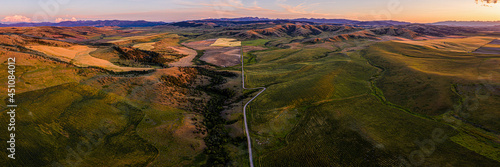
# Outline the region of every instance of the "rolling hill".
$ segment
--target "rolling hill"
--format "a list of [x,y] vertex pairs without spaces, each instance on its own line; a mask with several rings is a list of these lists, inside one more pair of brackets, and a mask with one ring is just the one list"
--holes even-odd
[[48,39],[64,40],[73,42],[76,41],[81,41],[99,37],[104,36],[108,36],[120,34],[123,32],[107,28],[87,27],[11,27],[7,28],[3,27],[5,28],[0,28],[0,34],[5,35],[19,35],[31,38]]
[[[120,164],[125,165],[146,165],[156,157],[158,150],[139,136],[136,132],[137,125],[141,122],[144,115],[144,111],[122,98],[112,94],[108,94],[93,88],[75,83],[71,83],[24,93],[18,95],[18,105],[23,107],[17,108],[18,121],[16,127],[23,130],[16,131],[18,138],[29,138],[38,140],[24,140],[18,142],[16,149],[20,159],[16,161],[6,161],[4,155],[0,163],[4,166],[46,166],[50,165],[77,166],[107,166]],[[0,119],[7,120],[7,115],[1,115]],[[2,135],[2,140],[6,140]]]
[[[466,118],[460,117],[460,111],[453,111],[454,105],[465,104],[464,100],[473,95],[472,91],[480,86],[481,81],[473,78],[474,66],[479,62],[493,58],[448,51],[390,41],[382,42],[355,40],[332,41],[329,46],[323,43],[303,45],[295,43],[293,47],[251,51],[245,54],[246,83],[251,87],[264,86],[268,89],[249,105],[249,114],[254,150],[255,162],[260,166],[345,166],[391,166],[412,165],[465,166],[481,164],[486,166],[499,164],[497,134],[495,121],[498,117],[479,117],[484,114],[495,115],[496,111],[488,108],[498,105],[494,101],[499,95],[493,95],[479,102],[484,105],[475,113]],[[432,140],[434,144],[433,150],[424,155],[424,160],[416,161],[409,156],[420,150],[419,142]],[[493,72],[497,67],[490,64],[481,69],[481,73]],[[446,134],[449,138],[442,140],[433,140],[431,134]],[[488,83],[497,88],[498,82],[492,77]],[[257,42],[243,42],[258,45]],[[472,71],[467,74],[462,71]],[[356,48],[344,51],[351,47]],[[472,41],[466,39],[462,42]]]
[[162,25],[167,23],[163,22],[152,22],[141,20],[137,21],[121,20],[101,20],[93,21],[89,20],[87,21],[65,21],[57,23],[46,22],[38,23],[24,23],[4,24],[0,24],[0,27],[41,27],[45,26],[62,27],[79,27],[83,26],[96,27],[148,27]]
[[233,36],[245,39],[254,39],[277,38],[281,38],[286,37],[290,38],[299,37],[305,37],[304,42],[313,43],[330,41],[330,42],[354,39],[363,39],[380,40],[379,36],[390,36],[412,39],[425,34],[420,34],[405,28],[389,27],[384,27],[368,29],[356,27],[328,25],[307,25],[285,24],[269,28],[249,30],[235,35]]

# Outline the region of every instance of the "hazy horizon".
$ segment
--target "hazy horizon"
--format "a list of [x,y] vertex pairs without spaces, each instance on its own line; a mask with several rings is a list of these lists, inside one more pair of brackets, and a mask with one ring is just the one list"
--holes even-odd
[[429,0],[416,1],[402,0],[380,0],[372,1],[366,0],[344,1],[309,0],[275,0],[271,1],[255,0],[212,0],[208,1],[194,0],[181,1],[177,0],[126,0],[122,1],[112,0],[89,0],[84,2],[80,1],[64,0],[42,1],[33,2],[26,0],[4,2],[0,9],[0,21],[4,23],[25,22],[54,22],[84,20],[138,20],[172,22],[188,20],[195,20],[213,18],[224,18],[257,17],[275,19],[312,18],[345,19],[365,21],[380,20],[391,20],[418,23],[429,23],[443,21],[500,21],[500,5],[494,1],[470,0],[443,0],[438,2]]
[[[112,19],[114,18],[106,19],[91,19],[81,20],[74,18],[77,20],[68,19],[64,19],[61,21],[49,21],[46,23],[57,23],[67,21],[107,21],[111,20],[126,21],[138,21],[157,22],[161,22],[170,23],[195,20],[214,19],[232,19],[245,18],[249,18],[253,16],[242,16],[240,17],[233,17],[227,18],[229,17],[210,18],[190,19],[189,20],[167,21],[148,20],[140,19],[133,20],[123,19]],[[392,21],[407,22],[409,21],[393,20],[360,20],[344,18],[309,18],[305,17],[297,18],[277,18],[257,17],[260,19],[280,20],[281,19],[285,20],[304,19],[341,19],[357,21]],[[429,23],[446,22],[454,22],[452,21],[461,22],[500,22],[500,20],[493,20],[489,21],[487,20],[483,21],[479,20],[439,20],[441,21],[429,22],[411,22],[409,23],[425,24]],[[28,23],[42,23],[40,22],[4,22],[0,21],[0,23],[5,24],[9,24]]]

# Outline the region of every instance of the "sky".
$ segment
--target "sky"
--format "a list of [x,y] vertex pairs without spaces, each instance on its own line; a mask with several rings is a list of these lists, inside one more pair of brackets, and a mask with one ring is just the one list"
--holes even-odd
[[169,22],[213,18],[257,17],[274,18],[320,18],[366,20],[390,20],[405,21],[417,23],[425,23],[454,20],[461,21],[500,21],[500,5],[494,0],[449,0],[16,0],[14,1],[4,1],[0,7],[0,22],[6,23],[13,22],[55,22],[75,20],[108,20],[106,19],[161,21]]

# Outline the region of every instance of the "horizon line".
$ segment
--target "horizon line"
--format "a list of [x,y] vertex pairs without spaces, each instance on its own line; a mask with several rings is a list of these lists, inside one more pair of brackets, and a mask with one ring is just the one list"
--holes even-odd
[[0,24],[20,24],[24,23],[27,24],[48,23],[58,23],[69,22],[90,21],[138,21],[155,22],[172,23],[190,21],[202,21],[204,20],[231,19],[254,18],[259,19],[280,20],[287,20],[308,19],[312,19],[333,20],[346,20],[363,22],[382,21],[387,21],[404,22],[414,24],[427,24],[443,22],[500,22],[500,20],[490,20],[486,21],[476,20],[447,20],[432,22],[414,22],[398,20],[360,20],[344,18],[316,18],[312,17],[308,18],[309,17],[289,18],[279,18],[257,17],[253,17],[250,16],[246,17],[234,17],[230,18],[230,17],[208,18],[193,19],[176,21],[160,21],[150,20],[140,19],[136,20],[118,19],[94,19],[96,20],[89,19],[85,20],[69,21],[65,21],[57,22],[53,21],[41,22],[1,22],[0,20]]

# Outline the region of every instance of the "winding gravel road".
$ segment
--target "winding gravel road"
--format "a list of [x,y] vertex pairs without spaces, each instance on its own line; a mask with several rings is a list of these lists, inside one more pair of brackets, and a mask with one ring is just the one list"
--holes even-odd
[[250,167],[254,167],[253,162],[252,149],[251,142],[251,138],[249,133],[249,129],[247,123],[246,108],[249,103],[250,103],[257,97],[267,89],[264,87],[250,88],[246,88],[245,86],[244,67],[243,55],[242,52],[240,58],[241,56],[242,74],[242,85],[243,89],[251,90],[258,89],[262,89],[262,91],[261,91],[244,105],[243,109],[244,119],[244,123],[247,139],[248,145],[249,159],[250,163]]

